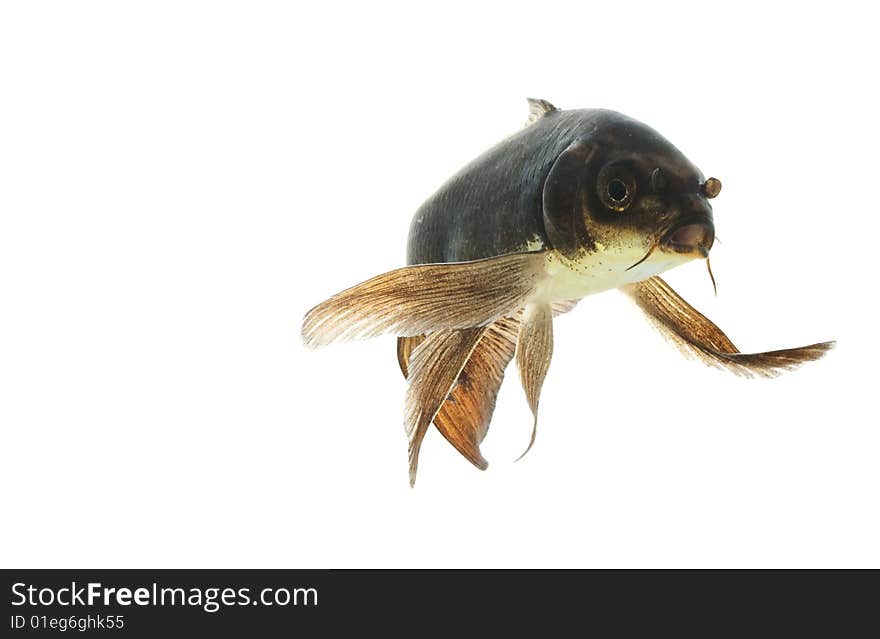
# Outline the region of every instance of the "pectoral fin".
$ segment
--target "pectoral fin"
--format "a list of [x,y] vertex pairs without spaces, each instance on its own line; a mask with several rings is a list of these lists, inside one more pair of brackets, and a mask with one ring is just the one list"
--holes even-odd
[[405,426],[409,442],[410,483],[415,484],[420,446],[429,426],[448,397],[468,360],[488,328],[478,327],[459,330],[443,330],[430,334],[412,352],[408,364],[408,387],[405,404]]
[[773,377],[786,370],[791,370],[806,362],[818,359],[834,346],[834,342],[824,342],[802,347],[758,353],[741,353],[723,331],[679,296],[664,280],[656,276],[621,288],[645,313],[655,326],[682,349],[685,353],[695,355],[706,364],[727,369],[739,375]]
[[528,304],[523,313],[516,348],[516,358],[521,380],[533,418],[533,429],[529,444],[520,457],[524,456],[531,448],[535,440],[536,434],[538,406],[543,383],[551,361],[553,348],[552,309],[549,304]]
[[335,341],[371,337],[387,333],[403,336],[416,336],[444,330],[485,326],[500,318],[513,314],[526,303],[539,282],[546,277],[544,251],[513,254],[469,262],[417,265],[406,267],[380,275],[339,293],[309,311],[304,318],[302,333],[305,344],[314,347],[323,346]]

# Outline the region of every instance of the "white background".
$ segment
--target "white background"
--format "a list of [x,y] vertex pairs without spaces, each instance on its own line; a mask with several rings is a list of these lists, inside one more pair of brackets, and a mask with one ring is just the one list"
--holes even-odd
[[[436,4],[204,2],[4,3],[0,15],[0,562],[5,567],[694,566],[879,566],[876,278],[878,256],[876,18],[841,1],[823,8],[694,4],[578,2]],[[743,380],[680,358],[616,291],[588,299],[556,322],[556,352],[543,393],[537,445],[521,463],[512,462],[527,443],[531,420],[515,374],[509,374],[483,451],[492,464],[484,474],[471,467],[433,429],[423,445],[418,486],[408,487],[400,376],[391,337],[308,352],[299,342],[299,322],[306,309],[338,290],[403,263],[408,222],[416,207],[459,167],[524,123],[527,96],[545,98],[564,108],[599,106],[623,111],[656,128],[725,188],[714,204],[719,243],[712,254],[720,295],[714,299],[702,262],[682,267],[667,279],[748,351],[839,339],[829,357],[776,380]]]

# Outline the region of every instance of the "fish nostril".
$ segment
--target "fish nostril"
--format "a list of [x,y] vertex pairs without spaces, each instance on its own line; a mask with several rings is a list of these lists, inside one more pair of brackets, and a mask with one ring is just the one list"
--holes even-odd
[[706,198],[711,199],[715,197],[720,193],[722,186],[721,182],[716,178],[710,176],[701,187],[701,192]]

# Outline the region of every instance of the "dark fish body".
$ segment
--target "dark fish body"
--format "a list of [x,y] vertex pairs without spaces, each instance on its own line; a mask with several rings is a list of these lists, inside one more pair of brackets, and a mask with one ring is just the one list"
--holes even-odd
[[547,239],[543,224],[541,194],[544,181],[555,159],[579,132],[586,132],[591,119],[573,111],[554,118],[543,118],[495,146],[471,162],[451,178],[417,210],[411,222],[407,254],[408,264],[469,261],[525,250],[531,239],[545,247]]
[[643,152],[661,150],[667,153],[674,147],[646,125],[614,111],[598,109],[554,110],[537,117],[534,122],[487,151],[467,165],[440,187],[416,212],[410,226],[407,254],[407,264],[468,261],[550,246],[544,224],[543,191],[547,177],[559,156],[575,142],[582,140],[613,147],[622,139],[638,135]]
[[409,442],[410,482],[415,481],[421,442],[432,423],[463,456],[480,469],[488,467],[479,446],[486,435],[506,368],[514,358],[533,419],[531,446],[535,436],[540,392],[553,355],[553,315],[569,311],[580,298],[616,288],[626,293],[668,339],[707,364],[742,375],[771,377],[822,356],[834,342],[759,353],[742,353],[720,329],[678,295],[657,275],[694,259],[707,259],[714,241],[714,217],[709,201],[720,193],[720,180],[705,177],[682,153],[650,127],[614,111],[589,109],[561,111],[542,100],[530,100],[530,124],[480,156],[451,178],[417,210],[410,225],[406,266],[384,273],[337,294],[307,312],[301,334],[309,346],[386,334],[397,335],[397,360],[408,384],[403,422]]

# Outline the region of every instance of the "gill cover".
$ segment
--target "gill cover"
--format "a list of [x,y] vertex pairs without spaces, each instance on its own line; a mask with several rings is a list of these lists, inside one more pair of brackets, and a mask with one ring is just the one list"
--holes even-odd
[[574,258],[581,249],[592,250],[595,244],[586,227],[585,218],[585,209],[587,205],[586,189],[593,173],[589,168],[590,162],[594,154],[594,147],[581,140],[573,143],[558,157],[551,168],[544,185],[542,196],[544,228],[551,246],[568,258]]

